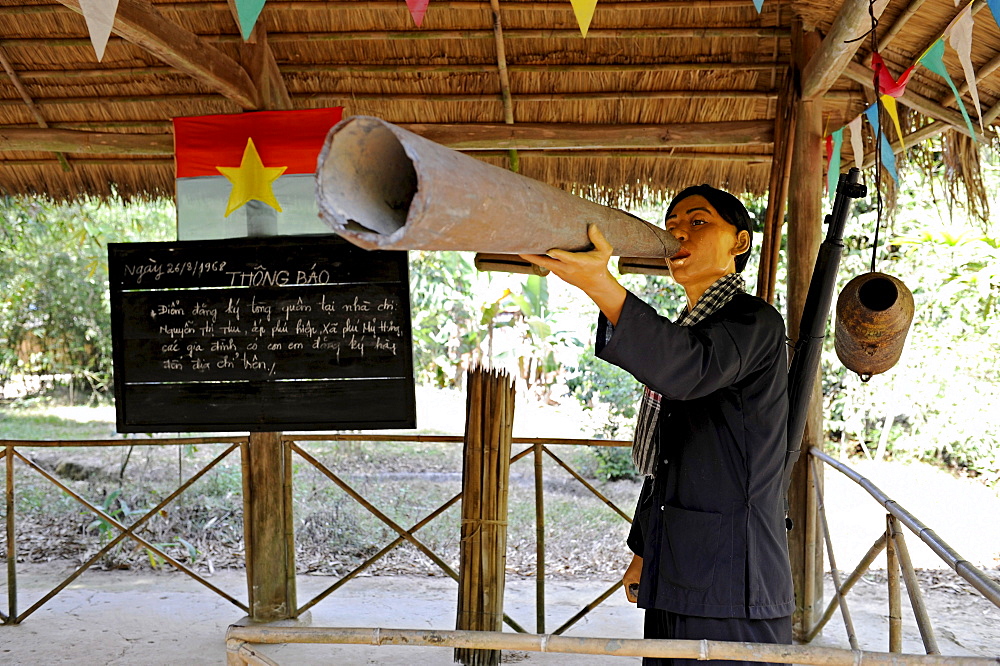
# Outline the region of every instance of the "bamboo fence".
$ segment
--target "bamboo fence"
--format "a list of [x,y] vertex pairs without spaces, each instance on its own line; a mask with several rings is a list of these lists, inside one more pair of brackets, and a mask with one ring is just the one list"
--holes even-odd
[[[476,368],[467,373],[467,415],[463,461],[463,485],[457,626],[461,630],[486,631],[502,631],[505,574],[509,468],[514,408],[514,387],[506,373]],[[500,661],[500,650],[457,647],[454,654],[455,661],[470,666],[497,666]]]

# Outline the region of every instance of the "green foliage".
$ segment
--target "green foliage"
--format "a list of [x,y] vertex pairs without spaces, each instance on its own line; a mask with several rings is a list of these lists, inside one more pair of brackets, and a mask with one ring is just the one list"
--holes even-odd
[[70,391],[85,389],[92,395],[108,393],[111,383],[111,347],[107,276],[106,243],[111,241],[158,240],[165,238],[172,227],[172,215],[166,202],[126,206],[84,201],[71,204],[56,204],[45,199],[0,197],[0,288],[6,297],[0,303],[0,386],[6,385],[14,375],[37,378],[22,389],[27,391],[54,384],[57,377],[67,378]]

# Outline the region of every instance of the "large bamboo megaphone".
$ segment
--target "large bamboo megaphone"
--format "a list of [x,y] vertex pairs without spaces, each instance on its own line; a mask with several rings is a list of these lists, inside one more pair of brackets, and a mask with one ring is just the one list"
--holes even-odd
[[338,234],[365,249],[404,250],[414,249],[476,251],[502,262],[504,256],[518,264],[517,254],[541,254],[554,247],[578,252],[591,246],[586,227],[596,222],[618,256],[646,258],[663,264],[680,246],[669,232],[620,210],[596,204],[546,184],[485,163],[374,117],[355,116],[342,120],[329,131],[317,162],[316,195],[321,218]]

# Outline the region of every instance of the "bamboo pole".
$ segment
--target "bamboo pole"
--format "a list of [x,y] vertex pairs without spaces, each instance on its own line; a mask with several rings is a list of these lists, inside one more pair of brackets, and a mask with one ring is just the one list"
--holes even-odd
[[16,623],[17,613],[17,589],[16,570],[17,548],[16,544],[14,476],[13,470],[14,454],[14,446],[8,442],[5,448],[6,479],[5,490],[6,525],[6,538],[8,601],[7,615],[4,619],[4,623]]
[[255,644],[277,644],[281,643],[464,647],[483,649],[505,649],[536,652],[672,658],[809,664],[819,666],[898,666],[903,663],[932,666],[996,666],[996,659],[976,656],[908,655],[804,645],[762,644],[701,640],[628,639],[600,637],[572,637],[548,635],[421,629],[246,626],[232,625],[227,632],[227,640],[241,640]]
[[542,634],[545,629],[545,523],[543,463],[541,443],[535,443],[533,450],[534,454],[534,482],[535,504],[536,534],[536,632]]
[[915,572],[902,533],[898,528],[897,520],[894,515],[890,520],[893,538],[907,591],[925,650],[929,654],[941,654],[938,646]]
[[[815,492],[821,528],[826,545],[830,563],[831,574],[833,579],[835,590],[848,635],[848,639],[852,649],[858,650],[859,646],[856,633],[845,596],[842,592],[840,574],[837,568],[833,549],[832,541],[825,512],[822,487],[818,482],[815,487]],[[814,459],[809,458],[810,467],[813,473],[813,479],[818,478]]]
[[0,439],[0,445],[28,448],[93,447],[120,446],[186,445],[208,443],[231,444],[240,444],[247,441],[247,436],[240,437],[206,437],[135,439],[68,440],[28,440]]
[[894,527],[891,514],[886,516],[887,528],[885,537],[887,561],[888,611],[889,633],[889,652],[902,653],[902,632],[899,566],[894,539]]
[[852,573],[844,582],[839,595],[830,600],[823,615],[820,619],[803,639],[803,643],[811,643],[819,634],[827,622],[832,618],[834,611],[839,605],[839,597],[846,594],[868,569],[879,553],[886,548],[886,534],[882,534],[873,544]]

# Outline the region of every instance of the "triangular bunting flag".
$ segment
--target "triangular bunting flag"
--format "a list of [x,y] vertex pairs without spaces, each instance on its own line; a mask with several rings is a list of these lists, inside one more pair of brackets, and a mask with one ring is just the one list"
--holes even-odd
[[112,31],[119,0],[80,0],[80,7],[84,17],[95,53],[99,62],[102,60],[108,40]]
[[753,3],[755,7],[758,14],[762,11],[763,0],[753,0]]
[[982,111],[979,98],[975,73],[971,58],[972,38],[974,23],[971,10],[973,5],[970,3],[960,14],[958,20],[953,24],[951,33],[949,37],[949,43],[959,56],[968,85],[970,94],[977,112],[981,129],[984,129],[982,119]]
[[831,200],[835,197],[839,179],[842,147],[843,139],[843,128],[840,128],[827,137],[830,147],[828,150],[830,155],[827,182],[828,196]]
[[[885,133],[881,133],[881,141],[878,147],[883,167],[897,183],[898,179],[896,168],[895,156],[884,134]],[[880,134],[879,129],[878,106],[877,102],[867,108],[864,113],[872,127],[876,137]]]
[[994,20],[1000,28],[1000,0],[987,0],[987,3],[990,9],[993,16]]
[[406,0],[407,7],[417,27],[420,27],[428,6],[430,0]]
[[860,115],[852,120],[847,126],[850,131],[850,139],[856,168],[861,169],[863,164],[863,150],[862,123],[862,119]]
[[239,21],[242,36],[245,42],[250,36],[265,3],[265,0],[234,0]]
[[596,8],[597,0],[571,0],[572,7],[583,37],[586,37]]
[[902,131],[899,119],[896,99],[888,95],[882,95],[881,100],[890,117],[892,120],[897,133],[897,137],[900,142],[901,146],[905,151],[905,145]]
[[905,91],[905,88],[916,65],[912,65],[902,73],[898,79],[893,78],[880,55],[876,52],[872,54],[872,68],[875,74],[879,93],[889,95],[895,98],[902,96]]
[[943,59],[944,51],[945,47],[943,38],[936,41],[921,57],[919,61],[928,69],[945,79],[952,91],[956,99],[958,107],[966,123],[973,140],[977,141],[975,131],[960,95],[944,64]]

